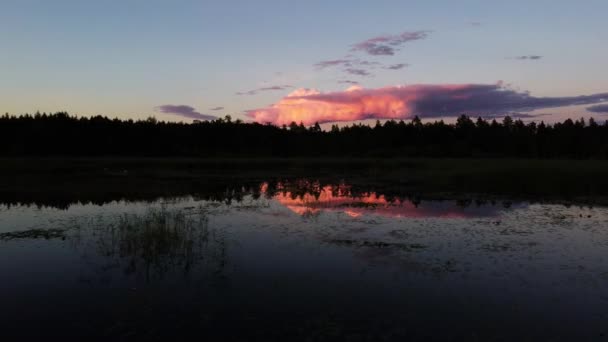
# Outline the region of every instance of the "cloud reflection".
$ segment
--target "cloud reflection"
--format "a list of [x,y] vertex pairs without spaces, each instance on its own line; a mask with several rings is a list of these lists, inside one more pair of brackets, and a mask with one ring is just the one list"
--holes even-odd
[[[370,215],[377,215],[392,218],[428,218],[433,217],[448,218],[496,217],[503,208],[497,205],[471,205],[467,202],[449,201],[426,201],[422,203],[414,200],[402,199],[389,199],[384,195],[374,192],[358,194],[353,193],[349,185],[340,185],[336,186],[328,185],[317,187],[313,186],[305,192],[290,189],[286,184],[278,184],[277,191],[271,198],[294,213],[303,216],[314,216],[323,213],[341,213],[353,218],[359,218]],[[261,187],[260,192],[268,195],[268,183],[264,183]]]

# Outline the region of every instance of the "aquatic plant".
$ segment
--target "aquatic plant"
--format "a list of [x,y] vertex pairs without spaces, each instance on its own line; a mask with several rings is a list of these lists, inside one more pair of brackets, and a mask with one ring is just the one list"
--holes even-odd
[[42,238],[47,240],[56,238],[65,239],[66,237],[65,233],[67,229],[31,229],[31,230],[0,233],[0,240],[4,241],[8,241],[18,239],[38,239]]
[[[159,209],[150,209],[144,214],[125,214],[118,218],[117,222],[106,226],[97,227],[93,235],[96,240],[97,250],[100,255],[113,259],[123,266],[125,274],[143,274],[147,280],[156,277],[161,277],[166,273],[177,269],[187,275],[193,266],[207,257],[215,258],[226,253],[219,253],[214,249],[227,247],[222,240],[224,236],[209,229],[207,216],[203,213],[188,215],[182,210],[169,210],[163,207]],[[218,261],[216,265],[224,265],[225,261]]]

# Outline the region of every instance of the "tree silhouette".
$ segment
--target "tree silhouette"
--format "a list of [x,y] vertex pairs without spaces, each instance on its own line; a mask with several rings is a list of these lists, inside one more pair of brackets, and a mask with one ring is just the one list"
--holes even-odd
[[7,113],[0,117],[0,156],[144,156],[167,157],[187,156],[194,157],[507,157],[530,158],[587,158],[604,159],[608,157],[608,123],[599,124],[593,119],[566,120],[552,125],[532,122],[528,123],[507,116],[500,123],[495,119],[488,121],[480,117],[474,120],[463,114],[452,125],[441,121],[423,123],[418,116],[407,122],[390,120],[370,126],[359,123],[341,126],[333,124],[329,130],[323,131],[319,122],[307,128],[301,122],[279,127],[269,124],[247,123],[227,117],[211,121],[195,121],[191,124],[160,121],[153,117],[142,120],[128,120],[110,119],[104,116],[76,117],[64,112],[50,114],[37,112],[33,115],[12,116]]

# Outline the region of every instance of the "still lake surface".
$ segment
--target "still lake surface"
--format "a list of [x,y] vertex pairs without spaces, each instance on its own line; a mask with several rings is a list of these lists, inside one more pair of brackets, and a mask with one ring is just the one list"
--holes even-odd
[[411,339],[476,340],[606,340],[608,332],[608,207],[518,201],[436,200],[389,197],[377,192],[356,192],[348,184],[328,185],[302,181],[288,185],[263,183],[253,189],[231,190],[212,198],[197,195],[148,201],[119,200],[100,204],[75,203],[60,207],[30,204],[1,204],[0,214],[0,338],[9,338],[164,339],[191,335],[228,340],[398,340]]

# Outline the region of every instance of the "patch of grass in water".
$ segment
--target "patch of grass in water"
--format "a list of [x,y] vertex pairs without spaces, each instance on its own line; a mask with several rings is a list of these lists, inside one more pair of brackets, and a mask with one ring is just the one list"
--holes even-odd
[[412,244],[398,243],[379,241],[370,241],[366,240],[358,241],[360,240],[340,239],[334,239],[327,242],[337,245],[348,246],[360,247],[383,248],[397,248],[402,250],[423,249],[427,247],[427,246],[420,244]]
[[213,261],[215,267],[221,272],[225,264],[226,246],[224,236],[208,229],[207,215],[202,214],[192,215],[182,210],[170,210],[162,209],[152,209],[142,215],[128,214],[121,216],[116,224],[101,227],[93,234],[100,255],[110,258],[122,265],[126,274],[143,274],[147,279],[159,277],[170,271],[179,270],[186,274],[198,263],[205,258]]
[[32,230],[20,231],[8,232],[0,234],[0,240],[5,241],[9,241],[19,239],[47,239],[45,240],[54,239],[66,239],[66,229],[30,229]]

